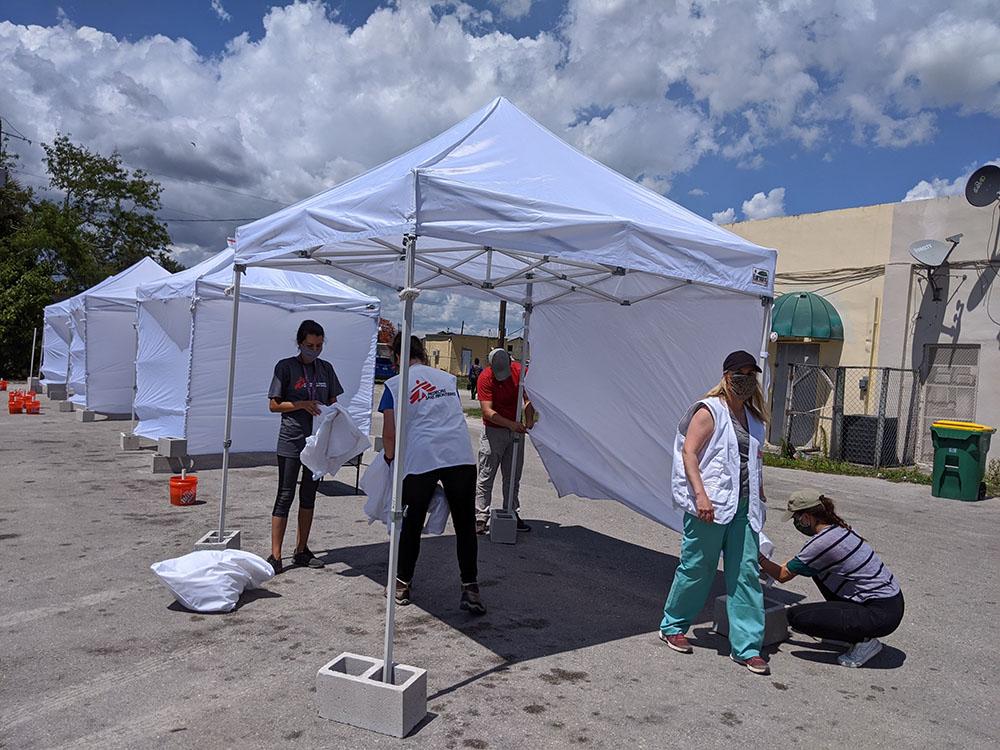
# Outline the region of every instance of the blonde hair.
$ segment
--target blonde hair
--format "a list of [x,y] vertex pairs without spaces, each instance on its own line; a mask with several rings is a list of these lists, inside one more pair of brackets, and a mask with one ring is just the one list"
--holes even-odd
[[[745,403],[746,408],[758,419],[762,422],[767,423],[768,419],[766,412],[764,396],[760,386],[759,379],[755,378],[755,387],[754,392],[751,396]],[[731,396],[725,373],[724,373],[718,385],[709,390],[705,397],[720,397],[726,401]]]

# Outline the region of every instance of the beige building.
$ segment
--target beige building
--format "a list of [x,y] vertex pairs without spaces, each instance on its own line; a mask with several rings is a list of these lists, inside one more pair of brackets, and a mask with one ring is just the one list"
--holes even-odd
[[[883,367],[915,372],[913,390],[918,395],[917,456],[925,461],[929,455],[928,425],[936,418],[956,418],[1000,426],[1000,290],[995,290],[1000,261],[997,240],[996,204],[987,208],[974,208],[961,196],[840,210],[731,224],[728,228],[743,237],[778,250],[776,290],[780,294],[816,293],[832,305],[843,326],[842,338],[816,339],[809,336],[783,336],[769,348],[773,377],[772,405],[776,423],[782,422],[789,361],[854,368],[847,370],[845,390],[869,415],[879,399],[863,387],[875,385]],[[942,240],[960,233],[962,237],[946,264],[932,272],[933,284],[928,279],[928,271],[910,256],[909,245],[924,238]]]
[[[497,339],[493,337],[460,334],[448,332],[442,332],[437,334],[427,334],[423,340],[430,365],[458,376],[466,375],[472,362],[477,358],[484,369],[487,365],[486,361],[489,351],[497,347]],[[507,348],[515,359],[521,360],[523,344],[521,337],[507,340]]]

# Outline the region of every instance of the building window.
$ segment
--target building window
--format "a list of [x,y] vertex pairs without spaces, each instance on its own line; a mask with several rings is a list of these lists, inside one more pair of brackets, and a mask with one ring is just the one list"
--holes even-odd
[[930,436],[930,427],[933,422],[942,419],[965,421],[975,421],[976,417],[979,345],[955,345],[927,344],[925,350],[921,407],[920,431],[921,445],[920,455],[922,462],[933,463],[933,445]]

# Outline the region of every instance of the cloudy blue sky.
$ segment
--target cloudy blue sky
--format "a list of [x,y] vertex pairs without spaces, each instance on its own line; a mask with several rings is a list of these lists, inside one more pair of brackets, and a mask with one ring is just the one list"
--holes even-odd
[[[0,1],[0,117],[37,144],[65,131],[95,150],[119,150],[129,165],[150,170],[165,186],[163,218],[169,221],[177,257],[188,265],[221,247],[236,225],[219,219],[253,219],[354,175],[430,137],[501,94],[591,156],[708,218],[726,222],[957,193],[971,169],[1000,156],[1000,22],[995,1],[804,0],[671,2],[667,0],[476,0],[469,2],[348,0],[277,5],[257,0],[66,0]],[[486,331],[494,315],[487,305],[425,307],[424,330],[466,320],[468,328]],[[39,147],[14,139],[10,147],[21,155],[21,179],[36,184],[43,173]]]

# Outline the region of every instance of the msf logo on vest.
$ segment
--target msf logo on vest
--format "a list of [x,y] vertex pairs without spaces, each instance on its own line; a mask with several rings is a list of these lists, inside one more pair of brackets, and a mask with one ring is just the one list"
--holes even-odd
[[412,405],[422,401],[444,397],[451,395],[448,391],[437,387],[427,381],[417,379],[416,384],[411,391],[409,400]]

